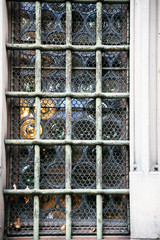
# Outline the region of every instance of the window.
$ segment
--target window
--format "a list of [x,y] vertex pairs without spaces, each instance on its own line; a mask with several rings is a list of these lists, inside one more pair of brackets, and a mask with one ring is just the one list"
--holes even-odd
[[6,140],[6,144],[10,153],[9,159],[10,163],[8,181],[8,189],[4,192],[9,195],[7,205],[7,236],[27,236],[34,235],[34,239],[39,239],[39,235],[66,235],[66,239],[71,239],[71,235],[97,235],[97,239],[102,239],[102,235],[115,234],[129,234],[128,174],[129,168],[129,135],[128,131],[129,123],[129,25],[129,1],[106,1],[100,2],[79,0],[72,3],[59,0],[54,2],[12,2],[12,15],[11,19],[12,31],[11,43],[7,45],[9,51],[11,91],[6,94],[9,99],[10,131],[10,139]]

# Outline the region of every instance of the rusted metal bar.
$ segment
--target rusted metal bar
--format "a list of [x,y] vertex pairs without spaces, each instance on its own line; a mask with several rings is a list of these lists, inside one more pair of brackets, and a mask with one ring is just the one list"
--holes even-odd
[[65,45],[52,45],[34,44],[17,44],[7,43],[6,46],[8,50],[33,50],[37,49],[45,51],[50,51],[48,50],[56,51],[60,50],[61,51],[69,50],[76,51],[97,51],[95,50],[108,51],[106,50],[111,51],[109,50],[116,51],[127,51],[129,50],[129,46],[127,45],[96,45],[92,46],[84,45],[73,45],[69,44]]
[[6,195],[50,195],[67,194],[87,194],[96,195],[100,194],[105,195],[119,195],[123,194],[125,195],[129,195],[129,189],[32,189],[28,190],[24,189],[18,190],[20,189],[15,190],[11,189],[4,189],[3,192]]
[[127,140],[45,140],[39,139],[29,140],[11,139],[6,139],[5,142],[6,145],[67,145],[65,144],[74,145],[101,145],[118,146],[127,146],[129,145],[129,141]]
[[37,97],[37,96],[41,98],[62,98],[66,97],[75,98],[98,98],[96,97],[105,98],[129,98],[129,93],[104,93],[100,92],[90,93],[77,93],[69,92],[61,93],[57,92],[52,93],[54,92],[12,92],[6,91],[6,97]]
[[[97,190],[102,189],[102,146],[97,144],[96,149],[96,170],[97,168],[96,175],[96,186]],[[102,138],[102,101],[100,97],[97,97],[96,100],[96,140],[101,140]],[[102,54],[100,50],[97,50],[96,53],[96,92],[101,93],[102,91]],[[102,214],[103,210],[102,201],[102,195],[98,194],[96,197],[97,215],[97,239],[100,240],[102,239],[102,226],[103,218]],[[97,2],[96,7],[97,12],[96,21],[96,44],[101,46],[102,42],[102,4],[101,2]]]
[[[34,188],[38,189],[39,188],[40,172],[40,146],[37,144],[34,149],[35,149],[34,154]],[[36,50],[35,70],[35,89],[36,93],[41,91],[41,50],[37,49]],[[39,238],[39,196],[35,195],[34,198],[34,219],[33,234],[34,240],[38,240]],[[40,122],[41,114],[40,116],[41,110],[41,101],[39,96],[36,96],[35,101],[35,138],[38,139],[40,138]],[[36,1],[36,44],[41,44],[41,3],[38,1]]]
[[[115,3],[113,4],[118,3],[116,4],[121,3],[123,4],[124,3],[128,3],[131,1],[127,0],[98,0],[100,1],[96,0],[72,0],[69,2],[78,3],[94,3],[98,2],[107,3]],[[65,2],[65,0],[45,0],[45,2],[58,3]],[[7,1],[22,2],[24,1],[22,0],[7,0]],[[25,0],[25,2],[29,2],[31,0]],[[34,2],[35,2],[35,0],[31,1]]]
[[[71,189],[71,181],[72,161],[72,152],[71,145],[67,144],[66,143],[65,150],[66,155],[65,160],[65,186],[66,190]],[[67,1],[66,4],[66,43],[67,45],[72,44],[72,6],[71,2]],[[71,199],[71,195],[66,194],[65,198],[66,206],[66,238],[67,240],[71,239],[71,206],[72,202]],[[72,55],[71,50],[66,50],[66,91],[67,93],[71,93],[71,82],[72,62]],[[66,140],[71,140],[72,131],[71,114],[71,98],[70,96],[66,96]]]

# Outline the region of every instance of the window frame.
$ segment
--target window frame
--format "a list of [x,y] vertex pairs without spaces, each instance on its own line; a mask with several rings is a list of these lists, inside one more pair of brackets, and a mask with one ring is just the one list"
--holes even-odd
[[[72,12],[71,2],[66,2],[66,15],[68,26],[66,29],[66,46],[59,46],[59,50],[64,49],[66,50],[66,57],[69,61],[66,61],[66,82],[68,87],[65,94],[58,94],[66,97],[66,140],[48,140],[49,144],[66,144],[66,154],[69,158],[66,158],[66,190],[60,191],[66,194],[66,210],[68,214],[66,214],[66,239],[71,239],[71,219],[70,215],[71,209],[71,198],[70,194],[75,192],[78,193],[89,193],[96,194],[97,198],[97,222],[97,239],[102,239],[102,194],[129,194],[129,189],[118,189],[112,190],[102,189],[101,179],[102,177],[102,156],[97,158],[98,175],[97,176],[97,189],[92,191],[92,190],[79,191],[71,190],[71,168],[68,172],[68,165],[71,166],[71,144],[75,144],[75,140],[71,140],[71,123],[70,119],[71,115],[71,97],[78,95],[72,94],[70,88],[71,84],[71,50],[84,50],[84,46],[75,46],[71,45],[71,10]],[[7,44],[7,49],[36,49],[36,54],[35,77],[36,81],[34,93],[30,93],[6,92],[7,97],[26,97],[30,96],[35,97],[36,101],[35,106],[36,111],[35,124],[36,128],[35,132],[36,132],[35,140],[12,140],[6,139],[5,141],[6,145],[24,145],[31,144],[35,145],[35,158],[34,167],[35,171],[34,173],[36,181],[34,187],[37,190],[29,190],[29,192],[24,190],[4,190],[4,194],[25,194],[34,195],[34,213],[40,212],[39,211],[39,199],[37,195],[44,194],[44,191],[39,190],[39,171],[35,170],[39,168],[40,152],[40,144],[46,144],[46,140],[40,140],[40,130],[38,126],[40,126],[40,97],[44,96],[41,92],[41,74],[40,76],[41,68],[41,26],[40,22],[41,16],[41,5],[39,1],[36,1],[36,26],[37,24],[36,41],[34,47],[20,44]],[[91,46],[91,49],[96,51],[96,79],[98,79],[96,89],[96,93],[88,95],[96,98],[96,109],[97,121],[96,119],[97,127],[96,134],[97,140],[83,142],[83,144],[95,144],[97,149],[97,156],[100,156],[102,151],[102,144],[114,146],[116,145],[129,146],[129,140],[107,141],[103,141],[100,133],[102,128],[101,123],[102,122],[97,120],[102,118],[101,97],[128,98],[130,93],[109,94],[111,93],[102,94],[101,89],[101,81],[102,77],[101,73],[102,67],[102,50],[129,50],[129,46],[106,46],[102,45],[102,40],[100,36],[102,35],[102,2],[95,1],[97,6],[97,31],[96,35],[97,37],[96,46]],[[39,239],[38,224],[39,220],[35,213],[34,215],[34,239]],[[47,46],[46,50],[57,50],[57,46]],[[45,194],[56,194],[56,191],[46,190],[45,189]],[[46,96],[53,97],[57,95],[57,94],[51,93]],[[129,2],[128,1],[121,1],[108,1],[111,2]],[[82,144],[82,142],[77,140],[76,144]],[[61,193],[58,190],[57,193]]]

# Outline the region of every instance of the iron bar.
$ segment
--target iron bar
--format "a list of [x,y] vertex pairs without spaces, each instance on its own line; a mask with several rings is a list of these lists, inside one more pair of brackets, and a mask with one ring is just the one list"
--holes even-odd
[[[123,0],[119,1],[115,0],[70,0],[70,2],[63,0],[46,0],[46,2],[66,2],[66,45],[45,45],[41,44],[41,0],[36,2],[36,44],[6,44],[7,48],[13,50],[17,49],[22,50],[24,49],[29,50],[36,49],[35,80],[35,92],[6,92],[6,97],[35,97],[35,107],[36,111],[35,124],[35,140],[8,139],[4,140],[6,145],[35,145],[34,168],[34,189],[27,190],[27,189],[20,190],[4,189],[4,195],[34,195],[34,240],[39,240],[39,195],[52,195],[65,194],[66,200],[66,238],[67,240],[71,239],[71,194],[87,194],[96,195],[97,213],[97,239],[102,239],[102,214],[103,210],[102,205],[102,195],[129,194],[129,189],[102,189],[102,145],[119,146],[129,145],[129,141],[117,140],[106,141],[108,140],[102,140],[102,98],[129,98],[129,93],[102,93],[102,52],[100,51],[129,51],[129,45],[102,45],[102,3],[129,3],[129,0]],[[65,160],[65,189],[39,189],[40,167],[40,145],[65,145],[65,151],[66,155]],[[96,180],[96,189],[71,189],[72,150],[71,145],[96,145],[96,165],[97,169]],[[66,140],[46,140],[40,139],[41,97],[52,98],[66,98],[66,110],[65,114],[66,118]],[[72,45],[72,6],[71,2],[80,3],[97,3],[96,35],[96,46],[86,46]],[[71,105],[71,98],[96,98],[96,140],[72,140]],[[41,69],[59,69],[66,70],[66,92],[62,93],[50,92],[41,92]],[[96,92],[92,93],[71,93],[71,69],[82,70],[96,70]],[[66,51],[66,67],[41,68],[41,50],[52,51],[59,50]],[[72,51],[96,51],[96,68],[83,67],[72,68]],[[118,71],[127,70],[127,68],[103,68],[105,70],[114,70]],[[16,0],[17,2],[21,2],[23,0]],[[32,68],[23,68],[27,70]]]
[[37,49],[45,51],[50,51],[48,50],[56,51],[60,50],[61,51],[69,50],[76,51],[94,51],[98,50],[107,51],[127,51],[129,50],[129,46],[127,45],[96,45],[92,46],[84,45],[73,45],[69,44],[65,45],[51,45],[35,44],[17,44],[7,43],[6,46],[8,50],[33,50]]
[[100,92],[90,93],[80,93],[66,92],[62,93],[56,92],[52,93],[54,92],[12,92],[6,91],[6,97],[29,97],[27,98],[33,97],[37,97],[37,96],[41,98],[63,98],[67,97],[74,98],[98,98],[96,97],[105,98],[129,98],[129,93],[104,93]]
[[[39,188],[40,176],[40,147],[39,145],[35,145],[34,158],[34,188],[38,189]],[[40,90],[41,92],[41,50],[37,49],[36,50],[35,70],[35,91],[39,92]],[[38,240],[39,238],[39,196],[35,195],[34,198],[34,217],[33,215],[34,220],[33,233],[34,240]],[[38,139],[40,138],[40,131],[41,107],[41,101],[39,96],[36,96],[35,101],[35,109],[36,113],[35,116],[35,138]],[[41,44],[41,3],[38,1],[36,1],[36,44]]]
[[[65,160],[65,186],[66,190],[71,189],[71,181],[72,161],[72,152],[71,145],[67,144],[65,147],[65,151],[66,155]],[[67,45],[72,44],[72,6],[71,2],[67,1],[66,4],[66,43]],[[66,208],[66,238],[67,240],[71,239],[71,206],[72,202],[71,195],[66,194],[65,198]],[[66,140],[71,140],[72,131],[71,114],[71,98],[70,96],[66,96]],[[72,55],[71,50],[66,50],[66,90],[69,94],[71,91],[71,83],[72,63]]]
[[[125,3],[129,3],[131,1],[127,0],[72,0],[69,2],[78,3],[97,3],[95,2],[110,3],[118,4],[122,3],[121,4]],[[45,2],[58,3],[63,3],[67,1],[63,0],[45,0]],[[23,2],[23,0],[7,0],[8,2],[10,1],[19,2]],[[25,2],[30,2],[30,0],[25,0]],[[37,0],[32,0],[32,2],[34,2]]]
[[[97,168],[96,175],[96,186],[97,190],[102,189],[102,146],[97,144],[96,149],[96,170]],[[100,97],[97,97],[96,100],[96,140],[102,140],[102,101]],[[103,218],[102,214],[103,210],[102,201],[102,195],[98,194],[96,197],[97,221],[97,239],[100,240],[102,239],[102,226]],[[101,93],[102,91],[102,54],[100,50],[97,50],[96,53],[96,92]],[[101,2],[97,2],[96,7],[97,12],[96,19],[96,44],[101,46],[102,42],[102,4]]]
[[129,145],[129,141],[127,140],[45,140],[39,139],[29,140],[11,139],[6,139],[5,142],[6,145],[67,145],[65,144],[74,145],[100,145],[117,146],[127,146]]
[[[128,70],[127,68],[123,68],[109,67],[103,67],[103,70],[114,71],[121,71]],[[43,67],[40,69],[45,70],[64,70],[67,68],[63,67],[58,67],[59,66],[55,67]],[[72,70],[96,70],[96,68],[92,67],[72,67]],[[15,66],[15,67],[12,68],[15,69],[20,69],[29,70],[33,70],[36,68],[32,67],[19,67]]]
[[6,195],[51,195],[68,194],[87,194],[96,195],[100,194],[105,195],[122,195],[120,194],[128,195],[129,193],[129,189],[28,189],[30,190],[22,189],[16,189],[18,190],[10,189],[4,189],[3,192]]

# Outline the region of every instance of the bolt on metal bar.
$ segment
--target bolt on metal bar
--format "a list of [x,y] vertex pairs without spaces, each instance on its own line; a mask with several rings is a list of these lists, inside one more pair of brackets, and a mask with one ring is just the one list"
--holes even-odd
[[18,190],[10,189],[4,189],[3,192],[6,195],[51,195],[68,194],[88,194],[95,195],[99,194],[108,195],[120,195],[122,194],[129,195],[129,189],[28,189],[16,189]]
[[30,97],[51,98],[62,98],[66,97],[75,98],[98,98],[96,97],[105,98],[129,98],[129,93],[104,93],[100,92],[90,93],[79,93],[67,92],[63,93],[55,92],[36,92],[12,92],[6,91],[6,97]]
[[45,140],[39,139],[29,140],[11,139],[6,139],[5,142],[6,145],[67,145],[65,144],[74,145],[101,145],[118,146],[127,146],[129,145],[129,141],[127,140]]
[[[37,144],[34,149],[35,149],[34,154],[34,187],[35,189],[39,189],[40,171],[40,146]],[[36,50],[35,70],[35,91],[41,92],[41,50],[37,49]],[[34,234],[33,232],[34,240],[38,240],[39,238],[39,197],[40,196],[36,195],[34,197],[34,224],[33,228]],[[35,116],[35,138],[38,139],[40,138],[40,122],[41,114],[40,116],[41,110],[41,102],[39,96],[36,96],[35,101],[35,109],[36,113]],[[41,3],[38,1],[36,1],[36,44],[41,44]]]
[[[128,3],[131,1],[127,0],[71,0],[71,2],[76,3],[94,3],[98,2],[107,3],[118,3],[116,4],[121,3]],[[66,2],[65,0],[45,0],[45,2],[57,3]],[[21,2],[25,1],[23,0],[6,0],[8,1]],[[25,0],[26,1],[24,2],[28,2],[31,0]],[[34,2],[35,2],[35,0],[31,1]]]
[[[96,149],[96,170],[97,168],[96,175],[96,188],[98,189],[102,189],[102,146],[97,144]],[[96,140],[101,140],[102,138],[102,101],[100,97],[97,97],[96,100]],[[96,92],[101,93],[102,89],[102,54],[100,50],[97,50],[96,53]],[[96,19],[96,44],[101,46],[102,42],[102,4],[101,2],[97,2],[96,7],[97,12]],[[102,195],[98,194],[96,197],[97,215],[97,238],[98,240],[102,239],[102,221],[103,223],[102,216],[103,209],[102,202]]]
[[[70,144],[66,144],[65,149],[66,156],[65,157],[65,186],[66,190],[71,189],[71,178],[72,158],[72,149]],[[71,2],[67,1],[66,4],[66,43],[67,45],[72,44],[72,6]],[[72,202],[71,199],[71,195],[67,194],[65,196],[66,209],[65,207],[66,215],[66,238],[67,240],[71,239],[71,206]],[[72,54],[71,50],[66,50],[66,91],[67,93],[71,93],[71,82],[72,62]],[[72,131],[71,118],[71,98],[70,96],[66,96],[66,140],[71,140]]]
[[6,46],[8,50],[33,50],[37,49],[45,51],[50,51],[48,50],[55,51],[59,51],[57,50],[65,51],[63,50],[81,51],[94,51],[99,50],[108,51],[112,50],[113,51],[128,51],[129,49],[129,45],[96,45],[92,46],[84,45],[73,45],[69,44],[63,45],[55,45],[49,44],[51,45],[36,44],[38,43],[32,44],[17,44],[7,43]]

